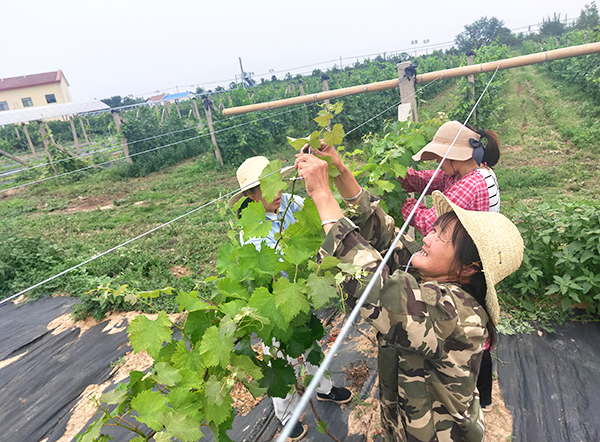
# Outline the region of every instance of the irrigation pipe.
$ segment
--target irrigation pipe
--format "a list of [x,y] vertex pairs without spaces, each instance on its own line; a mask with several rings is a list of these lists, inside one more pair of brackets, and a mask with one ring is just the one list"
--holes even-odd
[[322,362],[310,383],[306,389],[294,411],[284,427],[282,432],[276,442],[285,442],[295,425],[299,420],[311,397],[340,346],[359,313],[362,306],[392,254],[395,253],[395,248],[401,237],[404,233],[413,217],[419,205],[428,191],[435,176],[440,169],[448,154],[485,93],[492,82],[500,66],[499,62],[494,73],[477,101],[438,165],[432,177],[427,184],[400,230],[398,234],[390,246],[382,261],[375,271],[365,290],[357,302],[355,306],[346,320],[335,341]]

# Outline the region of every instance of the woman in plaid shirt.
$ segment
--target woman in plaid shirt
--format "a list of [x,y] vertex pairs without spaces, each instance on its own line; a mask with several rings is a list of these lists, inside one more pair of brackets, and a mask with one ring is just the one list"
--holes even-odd
[[[482,130],[477,131],[469,125],[463,126],[459,121],[452,121],[446,123],[439,128],[432,142],[428,144],[413,157],[414,161],[427,160],[435,160],[439,163],[451,146],[445,160],[437,174],[432,170],[416,171],[410,168],[405,177],[400,179],[403,188],[408,192],[422,192],[435,173],[427,194],[431,194],[435,190],[439,190],[455,204],[465,210],[500,212],[500,196],[496,177],[491,168],[498,162],[500,154],[498,137],[495,132]],[[490,411],[492,402],[492,384],[493,374],[490,341],[485,342],[482,362],[477,381],[477,387],[480,393],[480,401],[483,411]],[[420,203],[410,223],[418,231],[425,236],[431,231],[437,217],[434,207],[429,208]],[[407,198],[402,207],[403,219],[407,219],[417,201],[413,198]],[[486,146],[481,142],[481,138],[487,138]]]
[[[435,174],[427,194],[431,194],[434,190],[439,190],[455,204],[466,210],[499,212],[500,198],[496,176],[491,169],[498,161],[500,155],[498,138],[495,132],[482,130],[477,131],[468,125],[464,127],[458,120],[445,123],[439,129],[431,142],[413,156],[414,161],[429,160],[441,161],[451,145],[451,149],[437,174],[432,170],[416,171],[410,168],[405,177],[399,179],[404,189],[408,192],[421,193]],[[423,204],[419,204],[413,217],[409,224],[415,227],[417,231],[426,236],[430,231],[436,219],[434,207],[428,208]],[[417,201],[413,198],[407,198],[402,207],[403,218],[407,219]],[[480,138],[486,138],[487,142],[484,146]]]

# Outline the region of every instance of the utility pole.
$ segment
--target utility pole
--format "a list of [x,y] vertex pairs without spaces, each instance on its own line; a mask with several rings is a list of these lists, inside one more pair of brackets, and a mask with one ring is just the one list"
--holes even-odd
[[244,71],[243,69],[241,57],[239,57],[239,60],[241,72],[241,80],[243,88],[245,88],[246,87],[244,81]]

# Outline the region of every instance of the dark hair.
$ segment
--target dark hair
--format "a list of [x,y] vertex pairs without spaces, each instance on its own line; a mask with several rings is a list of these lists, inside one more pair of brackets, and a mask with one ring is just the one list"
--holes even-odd
[[489,130],[476,129],[467,123],[466,127],[480,135],[481,137],[486,139],[485,150],[482,162],[486,163],[489,167],[493,167],[498,163],[500,156],[499,140],[498,136],[495,131]]
[[[451,211],[437,218],[434,226],[439,227],[440,233],[441,234],[454,223],[451,240],[456,252],[452,262],[452,267],[456,272],[457,280],[460,279],[462,270],[466,267],[471,267],[477,271],[471,275],[467,283],[460,283],[461,287],[470,294],[484,309],[488,313],[485,300],[486,298],[487,287],[478,250],[473,241],[455,213]],[[490,347],[494,346],[496,342],[497,336],[496,330],[491,321],[488,321],[488,328]]]
[[243,192],[246,197],[238,209],[236,213],[238,219],[241,218],[241,212],[253,201],[249,196],[254,194],[259,187],[260,186],[256,186]]

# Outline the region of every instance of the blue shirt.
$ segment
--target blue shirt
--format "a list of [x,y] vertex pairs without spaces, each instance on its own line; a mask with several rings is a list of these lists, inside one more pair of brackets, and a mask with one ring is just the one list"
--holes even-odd
[[[281,197],[281,202],[277,213],[266,212],[266,219],[271,221],[271,228],[268,234],[265,238],[254,237],[250,238],[244,243],[243,236],[243,232],[240,233],[240,241],[243,245],[246,243],[253,243],[259,252],[263,243],[272,248],[275,248],[276,243],[275,234],[286,230],[289,226],[295,222],[294,213],[301,210],[304,202],[304,200],[301,196],[294,195],[291,201],[292,194],[283,193]],[[286,214],[287,204],[291,204]],[[283,230],[281,230],[281,222],[283,222]],[[283,219],[284,212],[286,217]]]

